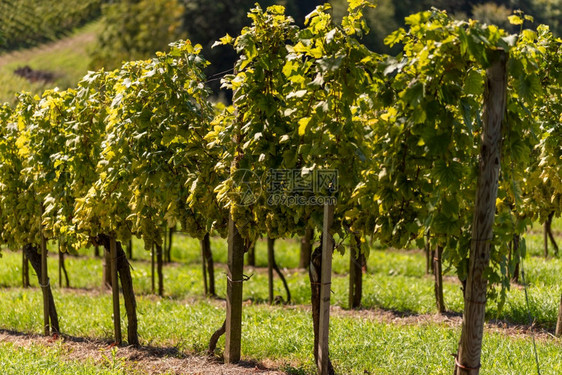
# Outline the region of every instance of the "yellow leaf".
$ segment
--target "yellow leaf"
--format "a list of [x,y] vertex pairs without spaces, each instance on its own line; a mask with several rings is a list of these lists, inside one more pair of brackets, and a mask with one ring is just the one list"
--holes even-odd
[[382,120],[387,121],[388,121],[394,116],[397,114],[397,110],[394,108],[392,107],[388,109],[387,113],[385,113],[380,116]]
[[23,131],[25,128],[25,123],[22,117],[18,117],[18,123],[17,121],[18,126],[18,130],[21,131]]
[[516,15],[512,15],[508,17],[509,22],[513,25],[519,25],[523,24],[523,20],[518,16]]
[[310,117],[306,117],[301,119],[298,121],[299,126],[298,131],[299,136],[303,136],[305,134],[306,130],[307,127],[311,119]]
[[220,41],[224,44],[230,44],[235,39],[227,33],[224,37],[220,38]]

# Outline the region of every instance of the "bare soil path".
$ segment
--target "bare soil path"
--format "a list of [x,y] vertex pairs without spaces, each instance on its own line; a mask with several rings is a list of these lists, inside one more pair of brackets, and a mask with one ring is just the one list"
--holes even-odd
[[[127,347],[117,347],[115,355],[117,360],[123,360],[126,366],[134,373],[155,374],[165,374],[246,375],[264,374],[273,375],[280,375],[286,373],[273,369],[269,369],[260,364],[249,362],[242,362],[237,365],[226,365],[221,363],[218,358],[186,354],[180,352],[175,348],[167,348],[144,346],[137,348],[128,345]],[[112,357],[113,346],[109,342],[96,340],[92,340],[64,335],[57,338],[41,336],[6,330],[0,330],[0,342],[10,342],[19,347],[28,347],[32,345],[52,346],[61,345],[66,359],[70,361],[81,361],[92,360],[96,363],[102,364]]]

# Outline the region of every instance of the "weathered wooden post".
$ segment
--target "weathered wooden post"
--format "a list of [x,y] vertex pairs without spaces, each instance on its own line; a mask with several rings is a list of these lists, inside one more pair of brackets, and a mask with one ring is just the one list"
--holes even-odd
[[226,363],[236,363],[240,360],[241,346],[242,303],[244,258],[245,248],[244,241],[239,232],[231,215],[229,219],[228,236],[228,260],[227,283],[227,305],[225,347],[224,358]]
[[154,295],[155,292],[155,252],[154,243],[151,248],[151,290]]
[[480,162],[472,229],[472,238],[469,259],[469,269],[465,292],[463,321],[458,353],[455,359],[455,375],[479,375],[486,299],[487,283],[484,272],[489,263],[491,242],[493,234],[493,227],[496,209],[496,202],[500,167],[501,127],[506,107],[507,75],[506,71],[507,55],[504,50],[495,50],[491,55],[491,65],[486,71],[486,80],[484,96],[483,124],[482,141],[480,151]]
[[47,248],[46,239],[41,232],[41,286],[43,299],[44,313],[44,335],[49,337],[50,333],[50,327],[49,296],[49,282],[47,266]]
[[[207,296],[208,294],[207,273],[207,269],[205,253],[205,248],[206,244],[205,242],[205,238],[203,238],[200,242],[201,253],[202,269],[202,273],[204,289],[204,295]],[[204,235],[208,237],[208,234]]]
[[319,335],[318,346],[318,373],[321,375],[328,375],[330,366],[329,351],[329,328],[330,306],[331,277],[332,265],[333,239],[330,230],[333,222],[334,210],[334,206],[328,203],[324,205],[323,229],[322,246],[322,261],[321,274],[320,297]]
[[560,306],[558,309],[558,322],[556,322],[556,336],[558,337],[562,337],[562,295],[560,298]]
[[274,283],[273,274],[273,265],[275,261],[274,258],[274,239],[268,237],[267,241],[268,261],[268,286],[269,304],[272,305],[274,301],[274,292],[273,281]]
[[444,299],[443,290],[442,264],[443,247],[437,244],[435,251],[433,259],[434,279],[434,288],[436,300],[436,305],[439,313],[443,314],[446,310]]
[[117,270],[117,249],[115,237],[112,235],[110,238],[110,246],[111,268],[112,291],[113,303],[113,314],[114,328],[115,342],[120,345],[122,338],[120,319],[119,289]]
[[29,261],[25,254],[25,252],[23,248],[22,249],[22,285],[25,289],[26,288],[30,286],[29,273]]

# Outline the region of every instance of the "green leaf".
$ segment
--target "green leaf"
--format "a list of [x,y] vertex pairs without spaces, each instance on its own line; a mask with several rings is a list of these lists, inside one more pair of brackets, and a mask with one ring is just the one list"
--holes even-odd
[[464,122],[468,129],[471,134],[473,130],[472,112],[472,108],[470,104],[465,100],[463,99],[462,98],[460,103],[461,105],[462,114]]
[[481,73],[477,70],[470,70],[467,75],[464,82],[463,90],[465,94],[472,95],[478,95],[482,94],[483,90],[484,78]]

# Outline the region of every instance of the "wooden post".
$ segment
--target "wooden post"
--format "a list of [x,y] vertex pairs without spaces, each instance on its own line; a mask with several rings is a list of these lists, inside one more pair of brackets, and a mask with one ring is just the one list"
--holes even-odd
[[425,258],[426,258],[425,273],[428,275],[433,268],[433,264],[431,260],[431,252],[430,239],[429,232],[427,232],[425,236],[424,248]]
[[[69,283],[69,279],[68,274],[65,263],[65,254],[64,252],[60,252],[59,255],[59,260],[61,269],[65,279],[65,284],[66,288],[69,288],[70,287]],[[62,275],[59,275],[61,282],[62,285]]]
[[157,244],[156,245],[157,268],[158,280],[158,295],[163,298],[164,291],[164,287],[163,282],[164,284],[163,275],[163,247]]
[[245,248],[244,241],[239,233],[231,216],[229,217],[228,238],[228,261],[227,284],[227,306],[226,325],[225,348],[224,355],[225,363],[236,363],[240,361],[241,341],[242,303],[243,279],[244,257]]
[[[115,241],[116,266],[121,286],[128,323],[127,328],[128,345],[139,345],[138,334],[138,324],[136,306],[136,301],[134,293],[133,282],[131,274],[131,267],[121,243],[117,241]],[[106,253],[110,254],[111,259],[111,236],[103,234],[98,235],[98,240],[103,244]],[[115,288],[119,289],[119,282],[116,283]],[[111,275],[111,270],[107,273]]]
[[216,296],[215,284],[214,271],[214,262],[213,260],[209,233],[206,233],[204,237],[201,242],[203,262],[203,271],[204,277],[209,277],[205,279],[205,293],[211,296]]
[[[350,251],[349,274],[349,278],[348,301],[348,309],[354,309],[355,284],[357,268],[355,262],[357,261],[355,247],[350,245]],[[358,271],[361,272],[361,270]]]
[[25,288],[26,286],[25,272],[26,262],[25,254],[22,248],[22,287]]
[[322,247],[322,265],[320,297],[319,335],[318,350],[318,371],[319,375],[328,375],[330,362],[329,357],[329,327],[330,305],[331,280],[333,244],[333,239],[330,230],[333,222],[334,206],[327,203],[324,207]]
[[111,257],[110,252],[106,251],[104,251],[103,258],[103,278],[102,289],[109,289],[112,287],[111,274]]
[[117,273],[117,249],[115,237],[111,235],[110,240],[110,246],[111,268],[112,291],[113,301],[113,314],[114,326],[115,342],[120,345],[122,338],[120,320],[119,288]]
[[556,323],[556,330],[555,332],[556,336],[561,337],[562,337],[562,295],[560,298],[560,307],[558,310],[558,320]]
[[162,250],[160,251],[165,251],[167,249],[168,245],[167,246],[168,236],[168,228],[165,226],[164,225],[163,232],[163,239]]
[[555,256],[558,256],[559,252],[559,249],[553,234],[552,231],[552,223],[554,214],[553,210],[548,216],[547,221],[548,225],[547,226],[547,233],[551,243],[553,246],[553,251]]
[[59,249],[59,255],[58,253],[59,258],[58,267],[59,285],[59,288],[62,288],[62,270],[63,256],[64,256],[62,252],[61,253]]
[[173,234],[175,231],[175,227],[171,227],[173,228],[170,228],[168,233],[169,235],[168,241],[167,256],[167,262],[171,262],[172,260],[171,255],[173,240]]
[[203,238],[204,246],[204,253],[206,269],[206,273],[208,277],[208,291],[210,296],[216,296],[215,282],[214,269],[214,263],[211,246],[210,238],[210,234],[206,233],[205,237]]
[[49,337],[50,333],[50,323],[49,319],[50,315],[49,306],[49,294],[48,296],[49,288],[49,280],[47,272],[47,248],[46,239],[41,232],[41,286],[43,298],[44,312],[44,335]]
[[22,247],[22,284],[24,288],[26,288],[30,286],[29,275],[29,261],[25,254],[25,252]]
[[455,359],[455,375],[475,375],[479,374],[486,302],[487,282],[484,272],[489,265],[490,251],[496,208],[496,203],[500,165],[501,132],[506,105],[507,75],[506,71],[507,55],[504,50],[496,50],[491,56],[491,65],[486,71],[487,75],[484,96],[483,127],[480,154],[479,171],[472,228],[472,238],[469,259],[469,267],[464,300],[464,310],[462,327],[458,353]]
[[[202,273],[204,288],[204,293],[207,297],[208,293],[207,274],[207,270],[205,252],[205,248],[206,244],[205,242],[205,238],[200,241],[201,253],[202,269]],[[208,234],[205,235],[208,236]]]
[[445,307],[443,291],[442,265],[442,258],[443,248],[441,245],[437,245],[434,256],[433,260],[434,268],[434,286],[436,301],[436,305],[439,313],[444,313],[446,309]]
[[548,256],[548,219],[544,222],[543,230],[543,234],[544,252],[544,257],[547,258]]
[[155,258],[154,249],[154,245],[153,243],[151,250],[151,288],[153,295],[155,292]]
[[62,271],[63,253],[61,252],[61,248],[60,243],[59,241],[58,248],[59,257],[58,268],[59,284],[59,288],[62,288]]
[[268,288],[269,304],[272,305],[274,301],[274,289],[273,285],[274,281],[273,276],[273,265],[275,261],[274,258],[274,240],[268,237],[267,240],[268,262]]
[[[32,244],[27,244],[23,246],[23,250],[27,259],[35,272],[39,286],[43,285],[42,290],[48,301],[48,310],[49,316],[48,325],[51,333],[58,333],[60,330],[56,308],[48,276],[46,284],[43,283],[44,274],[43,269],[43,262],[46,267],[46,259],[42,259],[44,252],[41,251],[41,246],[38,248]],[[43,241],[44,248],[46,248],[46,240]]]

